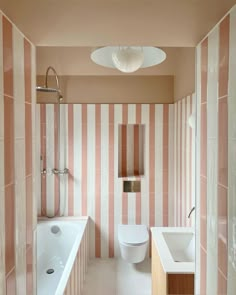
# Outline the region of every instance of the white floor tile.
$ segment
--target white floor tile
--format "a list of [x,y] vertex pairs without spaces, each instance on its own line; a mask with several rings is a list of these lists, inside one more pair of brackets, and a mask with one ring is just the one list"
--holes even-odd
[[90,260],[88,270],[86,277],[84,288],[82,295],[147,295],[151,295],[151,263],[150,259],[146,259],[144,262],[137,264],[130,264],[120,259],[94,259]]

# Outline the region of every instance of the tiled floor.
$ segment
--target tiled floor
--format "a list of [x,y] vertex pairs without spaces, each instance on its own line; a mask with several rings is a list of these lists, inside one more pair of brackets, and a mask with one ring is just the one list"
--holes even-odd
[[143,262],[139,264],[133,265],[126,262],[120,259],[92,259],[89,263],[88,271],[86,275],[85,285],[83,290],[82,295],[151,295],[151,262],[149,258]]

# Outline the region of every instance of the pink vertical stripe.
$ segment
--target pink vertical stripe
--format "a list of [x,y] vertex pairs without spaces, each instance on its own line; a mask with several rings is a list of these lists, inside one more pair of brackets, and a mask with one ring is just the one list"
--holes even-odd
[[136,124],[141,124],[141,104],[136,104]]
[[139,147],[139,125],[135,124],[134,127],[134,175],[137,176],[140,174],[139,171],[139,157],[140,159],[139,152],[140,154]]
[[[58,139],[59,139],[58,135],[59,130],[58,125],[59,105],[58,104],[54,104],[54,167],[58,169],[59,169],[59,152]],[[59,213],[59,188],[60,182],[59,175],[54,174],[54,213],[55,215],[58,211]]]
[[[227,281],[228,271],[228,100],[227,96],[226,96],[218,100],[218,293],[221,292],[221,294],[227,294],[227,284],[223,282]],[[221,81],[220,83],[219,87],[221,87]],[[226,44],[223,45],[226,46]]]
[[86,104],[82,104],[82,215],[86,216],[87,214],[87,106]]
[[68,215],[73,217],[74,213],[74,117],[73,104],[68,104],[68,167],[69,171],[68,180]]
[[149,225],[150,227],[155,225],[155,105],[151,104],[150,107],[150,113],[149,124],[150,128],[149,141],[149,192],[150,190],[149,197]]
[[109,104],[109,256],[110,258],[114,257],[114,174],[114,123],[114,104]]
[[163,107],[163,173],[163,222],[163,226],[168,226],[168,169],[169,162],[168,159],[168,155],[169,131],[168,123],[169,121],[169,106],[170,105],[166,104]]
[[[122,222],[123,224],[127,224],[128,222],[128,193],[123,192],[122,195]],[[128,124],[128,106],[127,104],[123,104],[122,107],[122,112],[123,124]],[[126,136],[122,135],[122,154],[126,154],[126,149],[127,151],[126,145],[128,144],[126,143],[127,135],[126,137],[127,130],[126,126],[123,126],[125,135]],[[123,168],[127,173],[126,162],[126,155],[124,160],[122,156],[122,171],[123,173]],[[126,172],[123,176],[126,176],[127,174]],[[125,149],[123,148],[125,145]],[[124,140],[125,142],[125,143],[123,142]]]
[[95,191],[95,242],[95,256],[97,257],[101,257],[101,106],[100,104],[96,104],[96,109],[95,113],[96,119],[95,118],[96,126],[96,132],[95,130],[96,138],[96,157],[95,155],[96,161],[96,170]]
[[[41,165],[42,165],[41,169],[46,169],[47,165],[46,160],[46,106],[45,104],[41,104],[40,107],[40,127],[41,149],[40,147],[41,153],[41,158],[42,156]],[[44,216],[47,210],[46,205],[46,175],[42,174],[41,177],[41,215]]]
[[33,294],[33,248],[31,247],[27,250],[26,257],[26,263],[27,279],[27,295],[29,294]]

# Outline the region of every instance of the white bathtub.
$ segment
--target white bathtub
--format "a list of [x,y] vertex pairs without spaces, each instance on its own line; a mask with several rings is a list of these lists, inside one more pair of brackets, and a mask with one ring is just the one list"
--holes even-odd
[[[79,261],[76,266],[76,274],[73,273],[73,286],[78,285],[77,281],[82,279],[80,278],[75,278],[81,271],[80,267],[84,269],[87,262],[87,249],[88,245],[84,245],[82,250],[81,247],[82,242],[87,235],[86,230],[88,222],[88,218],[74,219],[76,218],[59,218],[55,219],[44,219],[39,221],[37,228],[37,295],[56,295],[69,294],[75,291],[66,291],[68,289],[68,284],[72,270],[74,269],[76,260],[82,260],[84,262]],[[83,250],[83,256],[81,253]],[[84,279],[84,273],[83,275],[83,281]],[[76,292],[80,293],[80,291],[76,291]]]

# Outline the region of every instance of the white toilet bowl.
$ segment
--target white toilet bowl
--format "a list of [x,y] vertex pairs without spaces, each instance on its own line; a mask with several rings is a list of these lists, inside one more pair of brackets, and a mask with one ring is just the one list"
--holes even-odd
[[146,225],[118,225],[118,239],[120,247],[121,253],[122,258],[128,262],[131,263],[138,263],[144,260],[148,246],[149,236]]

